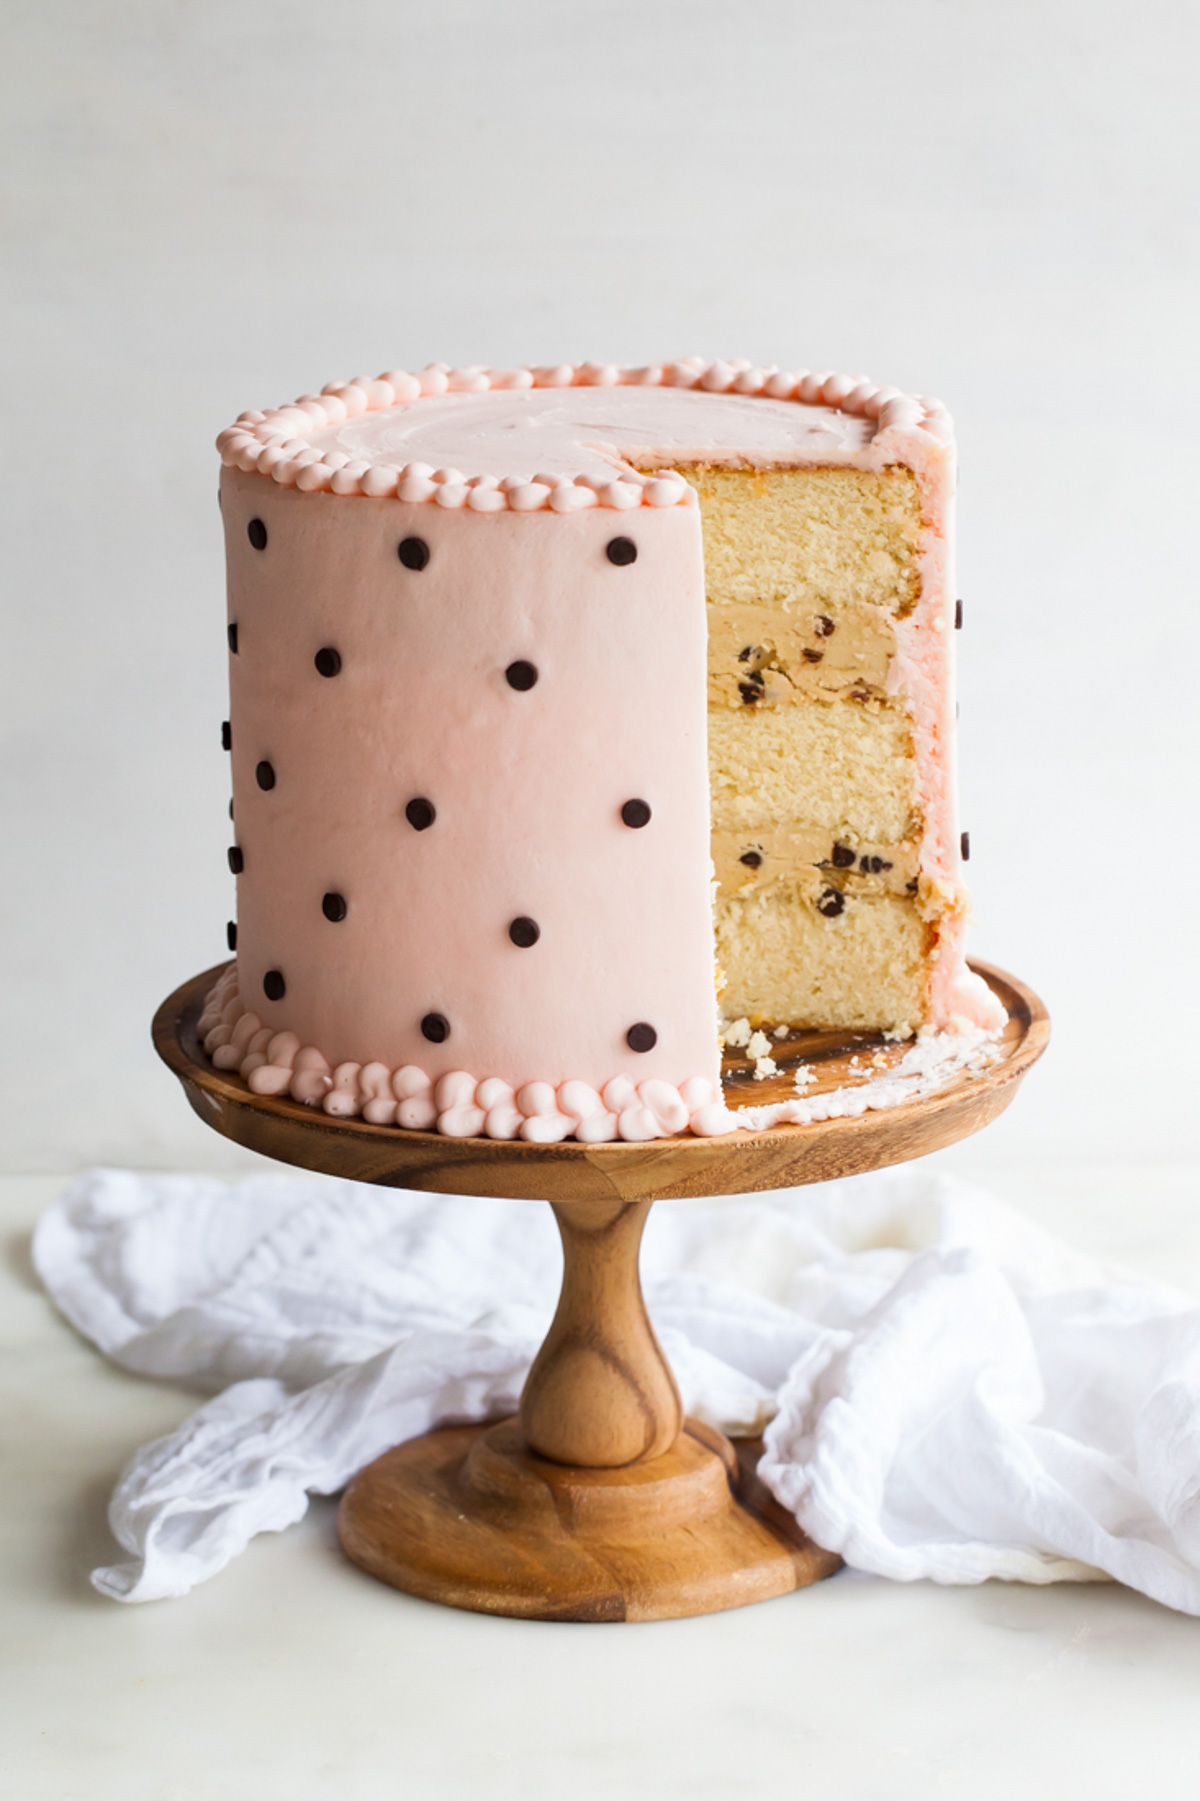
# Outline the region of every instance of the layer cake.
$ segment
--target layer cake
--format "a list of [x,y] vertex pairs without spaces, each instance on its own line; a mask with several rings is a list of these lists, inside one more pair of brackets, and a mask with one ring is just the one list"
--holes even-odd
[[595,1141],[734,1129],[720,1092],[721,1037],[816,1025],[907,1037],[922,1028],[997,1028],[999,1004],[963,961],[967,901],[953,785],[953,438],[943,407],[860,379],[691,361],[636,370],[594,365],[500,372],[442,367],[335,385],[271,413],[247,412],[220,438],[229,602],[237,953],[202,1021],[210,1054],[261,1093],[287,1093],[335,1114],[466,1135]]

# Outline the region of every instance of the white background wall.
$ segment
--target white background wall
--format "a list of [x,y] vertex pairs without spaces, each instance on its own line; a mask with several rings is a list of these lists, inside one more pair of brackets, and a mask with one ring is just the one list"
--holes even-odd
[[334,377],[429,361],[642,360],[693,352],[856,371],[946,398],[961,436],[962,772],[981,951],[1038,986],[1057,1020],[1054,1047],[1011,1114],[977,1144],[985,1161],[1181,1158],[1194,1154],[1200,610],[1197,588],[1197,9],[1191,0],[652,0],[6,0],[2,66],[8,269],[0,343],[8,445],[0,491],[4,588],[3,1164],[59,1168],[85,1160],[227,1164],[233,1154],[195,1121],[148,1046],[152,1009],[179,980],[220,959],[233,884],[226,871],[225,653],[213,435],[243,407],[276,403]]

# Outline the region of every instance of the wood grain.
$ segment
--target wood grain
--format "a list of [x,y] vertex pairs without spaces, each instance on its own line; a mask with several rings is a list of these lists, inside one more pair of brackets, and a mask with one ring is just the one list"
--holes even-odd
[[[887,1111],[707,1140],[685,1137],[646,1144],[538,1145],[480,1139],[456,1140],[327,1116],[293,1101],[255,1096],[239,1075],[211,1068],[194,1030],[205,998],[223,965],[185,982],[159,1009],[153,1027],[156,1049],[180,1080],[196,1113],[213,1129],[263,1155],[314,1170],[362,1181],[455,1194],[486,1194],[557,1201],[614,1199],[635,1200],[749,1192],[825,1180],[902,1162],[944,1147],[984,1127],[1009,1105],[1021,1080],[1046,1047],[1050,1028],[1046,1009],[1030,989],[998,968],[972,963],[1009,1011],[1000,1061],[979,1077],[962,1077],[936,1094]],[[786,1090],[794,1063],[815,1058],[822,1073],[811,1094],[861,1078],[849,1060],[878,1054],[893,1060],[903,1051],[867,1034],[796,1033],[779,1052]],[[730,1105],[775,1099],[774,1083],[754,1085],[731,1063]]]
[[564,1248],[564,1272],[557,1312],[528,1377],[519,1408],[526,1443],[542,1457],[578,1467],[615,1468],[659,1457],[676,1442],[682,1422],[682,1407],[672,1373],[651,1326],[643,1300],[638,1271],[638,1249],[651,1202],[592,1201],[553,1204]]
[[814,1546],[758,1484],[765,1508],[758,1512],[749,1493],[758,1446],[745,1446],[740,1457],[719,1432],[691,1420],[673,1448],[656,1459],[622,1470],[581,1470],[545,1461],[528,1451],[516,1421],[492,1427],[457,1427],[431,1433],[388,1452],[356,1477],[343,1496],[337,1525],[346,1554],[371,1575],[411,1594],[459,1608],[531,1619],[603,1622],[655,1620],[721,1611],[791,1592],[833,1573],[841,1559]]

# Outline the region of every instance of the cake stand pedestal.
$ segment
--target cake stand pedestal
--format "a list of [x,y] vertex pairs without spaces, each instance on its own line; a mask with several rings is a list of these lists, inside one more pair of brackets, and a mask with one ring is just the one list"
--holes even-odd
[[[835,1571],[841,1559],[811,1543],[757,1480],[758,1441],[733,1442],[711,1427],[683,1417],[675,1381],[646,1314],[637,1266],[642,1231],[653,1199],[748,1192],[820,1181],[906,1161],[974,1133],[1004,1110],[1049,1037],[1049,1017],[1033,992],[999,970],[974,964],[1010,1013],[998,1060],[981,1073],[957,1078],[935,1094],[885,1111],[716,1139],[669,1139],[645,1145],[550,1145],[455,1139],[336,1119],[288,1100],[255,1096],[237,1074],[213,1070],[197,1040],[196,1024],[219,967],[187,983],[163,1004],[154,1021],[154,1043],[204,1122],[248,1148],[302,1167],[362,1181],[438,1191],[549,1200],[562,1238],[565,1269],[557,1312],[527,1379],[517,1418],[491,1425],[443,1428],[397,1446],[353,1478],[340,1504],[339,1531],[345,1553],[372,1575],[416,1596],[477,1611],[540,1619],[645,1620],[714,1612],[790,1592]],[[821,1072],[810,1094],[864,1077],[863,1056],[893,1061],[903,1052],[864,1035],[796,1033],[775,1054],[782,1071],[773,1086],[733,1074],[730,1101],[783,1099],[799,1059]]]

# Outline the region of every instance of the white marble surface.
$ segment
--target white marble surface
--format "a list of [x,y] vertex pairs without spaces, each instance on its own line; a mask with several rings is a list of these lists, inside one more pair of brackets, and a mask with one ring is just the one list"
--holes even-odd
[[[86,1572],[113,1552],[104,1521],[107,1492],[128,1452],[187,1413],[195,1398],[110,1369],[53,1314],[28,1267],[28,1228],[59,1182],[42,1177],[1,1181],[0,1434],[5,1500],[0,1519],[0,1797],[20,1801],[352,1801],[395,1794],[454,1801],[630,1796],[630,1801],[801,1794],[816,1801],[907,1801],[941,1795],[991,1801],[1016,1795],[1109,1801],[1191,1791],[1200,1754],[1200,1624],[1112,1586],[950,1589],[897,1586],[845,1573],[813,1590],[740,1612],[649,1626],[567,1626],[497,1620],[431,1607],[379,1587],[346,1563],[335,1547],[333,1502],[316,1503],[302,1526],[258,1542],[225,1574],[185,1600],[126,1610],[93,1595]],[[1068,1238],[1200,1292],[1200,1170],[986,1172],[989,1183]]]

